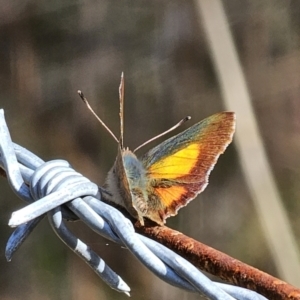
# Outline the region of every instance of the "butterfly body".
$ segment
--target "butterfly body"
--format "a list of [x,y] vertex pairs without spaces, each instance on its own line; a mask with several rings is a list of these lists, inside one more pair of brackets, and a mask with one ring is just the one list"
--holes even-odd
[[226,148],[231,141],[235,127],[235,114],[231,112],[222,112],[214,115],[194,125],[182,132],[168,139],[152,149],[139,159],[136,155],[127,148],[123,148],[119,145],[118,154],[114,165],[108,174],[106,182],[106,187],[111,195],[109,200],[125,207],[132,216],[139,220],[142,225],[144,224],[144,217],[148,218],[160,225],[164,224],[166,218],[177,214],[178,209],[185,206],[201,192],[204,190],[208,183],[208,177],[216,162],[220,154],[224,152]]
[[146,190],[147,186],[147,182],[146,171],[140,160],[136,156],[133,152],[128,149],[119,149],[118,154],[114,165],[108,174],[106,181],[106,188],[112,196],[109,200],[125,207],[132,216],[143,222],[142,214],[147,211],[147,198],[148,198]]

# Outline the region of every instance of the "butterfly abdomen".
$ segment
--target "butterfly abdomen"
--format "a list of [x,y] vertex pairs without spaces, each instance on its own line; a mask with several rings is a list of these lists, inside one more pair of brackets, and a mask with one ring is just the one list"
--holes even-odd
[[133,205],[140,214],[141,215],[143,216],[147,214],[148,210],[148,206],[147,202],[145,198],[145,195],[141,189],[137,188],[133,188],[131,191],[133,200]]

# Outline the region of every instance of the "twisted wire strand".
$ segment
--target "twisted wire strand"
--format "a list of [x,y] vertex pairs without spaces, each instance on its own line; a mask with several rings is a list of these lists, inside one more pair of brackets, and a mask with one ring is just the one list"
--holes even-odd
[[133,226],[118,210],[100,201],[101,197],[98,186],[72,169],[68,162],[61,160],[55,160],[46,163],[28,150],[12,142],[5,122],[3,110],[0,110],[0,165],[6,172],[9,183],[14,192],[22,199],[31,204],[13,214],[9,226],[18,226],[9,239],[6,248],[6,256],[9,261],[15,252],[47,212],[49,222],[55,232],[63,242],[89,265],[111,288],[129,295],[130,289],[126,283],[88,246],[69,231],[64,220],[74,219],[78,218],[88,225],[92,230],[114,242],[125,245],[138,259],[156,275],[170,284],[192,292],[197,292],[204,295],[210,299],[238,299],[261,300],[266,298],[252,291],[238,287],[225,284],[218,284],[211,281],[189,262],[162,245],[150,239],[135,233]]

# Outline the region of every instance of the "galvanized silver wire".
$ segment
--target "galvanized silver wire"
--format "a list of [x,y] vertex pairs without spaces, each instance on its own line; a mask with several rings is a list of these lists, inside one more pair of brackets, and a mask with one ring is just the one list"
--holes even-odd
[[261,300],[266,298],[252,291],[242,288],[225,284],[221,284],[213,282],[205,276],[194,266],[171,250],[152,240],[136,233],[131,222],[116,209],[102,202],[98,186],[74,170],[66,160],[56,160],[45,162],[26,149],[12,142],[4,117],[4,111],[0,109],[0,165],[6,172],[8,181],[13,191],[22,199],[30,204],[13,214],[8,224],[13,227],[17,227],[8,240],[5,253],[7,259],[11,260],[13,254],[17,250],[43,217],[47,214],[49,222],[57,235],[66,245],[80,257],[112,288],[129,296],[130,288],[91,248],[73,234],[66,226],[66,220],[78,218],[93,230],[107,239],[125,246],[134,255],[150,270],[161,279],[177,287],[206,296],[209,299],[220,299]]

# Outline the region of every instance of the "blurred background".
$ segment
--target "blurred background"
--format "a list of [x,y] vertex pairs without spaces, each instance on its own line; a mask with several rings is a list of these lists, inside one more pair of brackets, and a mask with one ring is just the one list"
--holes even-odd
[[[119,129],[119,113],[118,90],[121,71],[125,72],[125,145],[133,149],[146,140],[167,129],[187,115],[191,115],[192,119],[185,128],[214,113],[225,110],[241,110],[224,101],[224,86],[220,85],[220,77],[205,22],[197,1],[90,1],[44,1],[24,0],[20,1],[1,1],[0,22],[0,105],[4,110],[13,141],[27,148],[45,160],[60,158],[68,160],[76,170],[101,185],[114,161],[117,151],[116,143],[87,110],[77,95],[77,90],[81,89],[97,113],[118,137]],[[300,185],[299,135],[300,129],[300,2],[295,0],[249,1],[222,0],[226,20],[249,92],[248,104],[253,110],[259,135],[281,200],[295,239],[295,252],[300,243]],[[244,164],[245,157],[239,153],[243,142],[237,137],[221,157],[210,177],[210,183],[206,190],[175,217],[168,219],[167,225],[255,267],[285,280],[279,270],[256,206]],[[11,191],[5,179],[0,179],[0,295],[1,299],[123,299],[127,297],[110,289],[74,254],[58,240],[46,220],[41,223],[15,255],[9,264],[4,257],[5,245],[12,231],[7,224],[12,211],[22,208],[23,204]],[[70,224],[71,229],[97,252],[132,288],[132,299],[199,299],[199,297],[170,286],[154,276],[125,249],[98,236],[81,223]],[[248,151],[249,159],[255,162],[257,151]],[[218,24],[218,17],[211,12],[210,20]],[[228,59],[227,74],[231,75],[231,65]],[[231,89],[239,91],[240,87],[232,83]],[[247,116],[252,113],[245,107],[243,113]],[[245,119],[237,115],[237,125]],[[248,138],[247,130],[239,136]],[[282,243],[282,257],[287,246]],[[139,154],[148,150],[146,146]],[[219,49],[224,51],[220,42]]]

